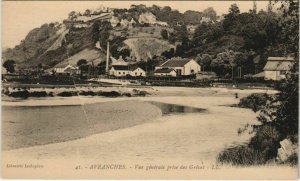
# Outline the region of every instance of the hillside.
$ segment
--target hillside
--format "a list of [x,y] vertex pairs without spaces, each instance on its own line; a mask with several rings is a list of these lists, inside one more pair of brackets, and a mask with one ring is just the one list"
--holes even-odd
[[175,46],[166,41],[154,38],[132,38],[124,41],[125,44],[128,45],[131,50],[131,56],[136,57],[136,61],[145,60],[149,59],[147,58],[151,58],[155,55],[160,55],[165,51],[167,51],[171,49],[171,48],[175,48]]
[[75,66],[76,66],[78,60],[83,59],[87,60],[88,63],[92,63],[92,62],[96,65],[104,61],[105,61],[105,57],[106,55],[98,49],[94,48],[86,48],[68,58],[64,60],[55,66],[67,65],[69,64]]

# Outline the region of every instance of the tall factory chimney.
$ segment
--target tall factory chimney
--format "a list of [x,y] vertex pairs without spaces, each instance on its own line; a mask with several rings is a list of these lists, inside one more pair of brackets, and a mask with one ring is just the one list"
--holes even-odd
[[106,63],[106,69],[105,69],[107,74],[108,74],[109,68],[109,40],[107,43],[107,50]]

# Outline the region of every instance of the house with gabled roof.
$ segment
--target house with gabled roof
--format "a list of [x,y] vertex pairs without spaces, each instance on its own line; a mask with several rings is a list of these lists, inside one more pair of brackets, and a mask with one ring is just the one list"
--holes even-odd
[[188,75],[195,74],[201,71],[201,67],[195,60],[191,59],[176,57],[175,57],[168,60],[160,65],[155,67],[155,71],[159,69],[172,69],[175,71],[177,76]]
[[176,77],[177,74],[175,70],[174,69],[166,68],[161,68],[163,69],[158,69],[154,71],[154,75],[157,76],[167,76]]
[[145,77],[146,75],[146,73],[142,68],[128,65],[112,65],[111,69],[109,71],[109,75],[110,75],[118,77],[131,76],[135,77],[137,76],[141,76]]
[[263,70],[264,70],[264,74],[265,80],[274,80],[279,81],[287,78],[287,77],[290,73],[290,71],[293,66],[295,62],[295,59],[292,57],[268,57],[268,60]]

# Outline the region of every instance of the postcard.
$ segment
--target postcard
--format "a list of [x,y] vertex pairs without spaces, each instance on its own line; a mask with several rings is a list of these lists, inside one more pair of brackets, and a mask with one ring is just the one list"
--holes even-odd
[[281,179],[294,180],[298,178],[298,88],[299,14],[298,1],[253,1],[2,1],[1,117],[2,121],[1,138],[2,178],[15,179],[196,179],[276,180]]

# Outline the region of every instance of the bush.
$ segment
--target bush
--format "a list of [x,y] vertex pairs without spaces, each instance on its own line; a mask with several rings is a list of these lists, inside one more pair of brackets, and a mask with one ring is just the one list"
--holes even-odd
[[27,99],[29,97],[30,93],[26,90],[22,91],[18,91],[9,93],[8,95],[12,97],[19,98]]
[[82,91],[78,93],[80,94],[78,95],[89,96],[94,96],[97,94],[92,91]]
[[280,136],[278,131],[271,125],[263,125],[255,129],[256,133],[254,137],[251,138],[249,144],[245,145],[232,147],[225,150],[219,154],[218,159],[219,163],[227,163],[235,165],[257,165],[264,164],[273,159],[277,156],[277,151],[280,146]]
[[47,94],[51,97],[54,97],[54,93],[53,92],[49,92],[49,94]]
[[29,97],[47,97],[48,95],[46,91],[33,91],[35,92],[31,92],[29,93]]
[[122,95],[127,97],[131,97],[131,94],[129,93],[123,93]]
[[269,101],[270,97],[268,94],[263,93],[255,93],[241,99],[238,105],[240,107],[245,108],[249,108],[256,112],[260,110],[266,105],[268,99]]
[[223,163],[235,165],[241,165],[245,166],[250,165],[258,165],[263,164],[266,162],[264,153],[247,146],[248,145],[241,145],[243,146],[238,146],[231,148],[226,149],[226,150],[219,154],[218,159],[217,157],[218,162]]
[[64,91],[65,92],[58,93],[57,96],[66,97],[68,97],[77,96],[77,92],[71,91],[70,92]]
[[122,95],[118,92],[114,91],[109,91],[111,92],[98,92],[98,96],[113,97],[118,97]]

